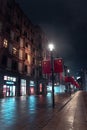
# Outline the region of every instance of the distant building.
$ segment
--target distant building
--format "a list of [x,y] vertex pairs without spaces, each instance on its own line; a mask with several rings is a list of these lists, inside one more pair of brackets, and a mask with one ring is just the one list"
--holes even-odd
[[82,69],[80,73],[81,77],[80,82],[81,80],[81,86],[83,90],[87,91],[87,70],[86,69]]

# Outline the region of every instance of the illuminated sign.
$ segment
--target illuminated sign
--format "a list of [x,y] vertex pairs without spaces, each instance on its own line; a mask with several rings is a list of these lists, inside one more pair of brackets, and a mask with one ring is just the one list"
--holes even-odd
[[15,83],[13,82],[7,81],[6,84],[10,84],[13,85]]
[[15,77],[5,76],[4,75],[4,80],[16,82],[16,78]]
[[30,86],[35,86],[34,81],[30,81]]

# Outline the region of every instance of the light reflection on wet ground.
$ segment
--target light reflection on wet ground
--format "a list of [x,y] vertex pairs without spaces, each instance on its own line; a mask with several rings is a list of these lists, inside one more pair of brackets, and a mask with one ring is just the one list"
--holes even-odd
[[11,127],[18,126],[16,125],[21,126],[23,125],[22,122],[32,123],[33,124],[34,122],[38,122],[39,119],[39,122],[46,118],[46,115],[48,120],[49,116],[49,112],[51,115],[52,109],[52,104],[51,95],[43,96],[41,95],[37,96],[31,95],[33,96],[25,97],[27,96],[18,97],[14,98],[14,97],[2,99],[0,99],[0,128],[1,126],[0,130],[6,130]]

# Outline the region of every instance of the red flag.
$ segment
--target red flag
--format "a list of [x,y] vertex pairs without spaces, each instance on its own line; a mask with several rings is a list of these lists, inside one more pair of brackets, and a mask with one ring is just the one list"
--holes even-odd
[[55,73],[59,73],[63,72],[63,62],[62,58],[58,58],[54,60],[54,71]]
[[47,74],[51,73],[51,64],[50,60],[46,60],[42,61],[42,70],[43,74]]
[[70,82],[70,78],[66,76],[64,78],[65,83],[66,82]]
[[65,77],[65,82],[69,82],[78,88],[80,87],[80,86],[77,81],[76,82],[74,78],[69,76],[70,77],[66,76]]
[[69,82],[73,84],[75,83],[75,81],[73,77],[69,76],[65,76],[65,82]]
[[74,85],[78,88],[80,88],[80,86],[78,82],[76,81],[74,81]]

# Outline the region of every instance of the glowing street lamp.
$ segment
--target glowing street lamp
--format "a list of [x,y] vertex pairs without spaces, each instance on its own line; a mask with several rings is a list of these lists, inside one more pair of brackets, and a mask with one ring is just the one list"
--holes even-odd
[[68,76],[70,73],[70,69],[67,69]]
[[48,46],[51,53],[51,67],[52,79],[52,103],[53,109],[55,105],[54,102],[54,68],[53,55],[54,45],[53,44],[49,44]]
[[52,51],[54,50],[54,45],[53,44],[49,44],[48,46],[51,52]]
[[[67,69],[68,77],[70,77],[70,69]],[[70,96],[71,94],[70,84],[69,82],[68,91],[70,92]]]

